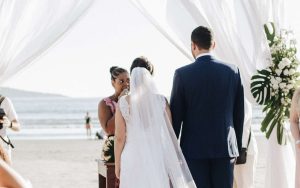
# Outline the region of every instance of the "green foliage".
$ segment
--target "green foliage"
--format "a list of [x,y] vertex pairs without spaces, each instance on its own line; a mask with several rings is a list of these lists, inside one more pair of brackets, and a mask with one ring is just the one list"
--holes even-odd
[[102,152],[102,157],[103,161],[105,161],[107,163],[113,163],[115,162],[114,151],[114,136],[109,136],[104,142]]
[[279,35],[276,34],[275,26],[274,23],[269,23],[264,25],[265,34],[268,40],[271,54],[270,61],[270,66],[262,70],[258,70],[256,74],[251,77],[251,92],[259,105],[264,105],[263,111],[266,115],[261,124],[261,131],[265,133],[265,134],[268,139],[276,126],[278,144],[285,144],[287,139],[284,126],[285,122],[289,117],[289,111],[292,97],[296,87],[300,84],[299,79],[300,73],[296,71],[299,63],[296,57],[296,40],[290,37],[293,32],[285,30],[281,30]]

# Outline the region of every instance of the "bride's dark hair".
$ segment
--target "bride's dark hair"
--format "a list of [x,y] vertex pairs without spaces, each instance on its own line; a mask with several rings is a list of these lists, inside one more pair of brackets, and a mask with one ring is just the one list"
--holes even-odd
[[149,71],[152,76],[154,71],[154,67],[148,60],[148,59],[142,56],[140,57],[139,57],[135,59],[134,60],[132,63],[132,64],[130,68],[130,73],[131,73],[133,69],[137,67],[141,67],[145,68]]

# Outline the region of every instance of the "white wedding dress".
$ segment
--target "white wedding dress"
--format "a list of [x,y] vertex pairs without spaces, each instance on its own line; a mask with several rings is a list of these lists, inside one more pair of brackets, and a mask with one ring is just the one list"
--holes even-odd
[[172,128],[166,112],[166,101],[163,96],[156,94],[155,86],[153,82],[150,73],[144,68],[134,68],[131,75],[131,94],[126,99],[124,96],[119,99],[119,108],[126,123],[126,140],[124,148],[121,155],[120,170],[120,188],[170,188],[172,184],[172,188],[196,188],[195,184],[191,175],[179,146],[177,139]]
[[[148,153],[147,149],[145,147],[145,153],[152,157],[149,161],[142,158],[140,154],[137,154],[137,146],[140,142],[145,142],[141,140],[153,139],[150,133],[146,133],[146,137],[142,134],[132,134],[131,129],[130,117],[129,112],[129,106],[125,98],[123,96],[119,102],[120,111],[126,122],[126,143],[121,156],[121,174],[120,181],[121,187],[127,188],[140,187],[159,187],[163,188],[170,187],[169,183],[169,179],[167,173],[164,168],[158,165],[163,160],[163,156],[159,156],[152,153]],[[161,107],[165,109],[165,101],[163,97]],[[155,182],[160,182],[159,185],[154,185]]]

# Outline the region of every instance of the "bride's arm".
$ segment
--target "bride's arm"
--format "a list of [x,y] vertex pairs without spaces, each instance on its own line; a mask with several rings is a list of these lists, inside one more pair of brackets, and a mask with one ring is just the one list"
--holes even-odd
[[125,121],[121,114],[119,107],[117,107],[115,115],[115,141],[114,145],[115,163],[115,169],[116,177],[119,178],[120,178],[120,162],[121,154],[123,150],[125,144],[126,134],[126,126]]
[[169,120],[171,125],[172,125],[172,116],[169,103],[168,103],[167,99],[165,99],[166,101],[166,106],[165,111],[166,109],[167,116]]

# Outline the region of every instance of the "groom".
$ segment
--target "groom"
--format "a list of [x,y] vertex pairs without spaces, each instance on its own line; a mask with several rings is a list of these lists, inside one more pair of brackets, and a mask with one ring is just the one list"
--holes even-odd
[[224,63],[215,59],[210,53],[215,45],[212,33],[210,29],[199,25],[191,34],[191,49],[193,57],[196,59],[194,63],[180,68],[175,71],[172,93],[170,102],[173,120],[173,127],[176,135],[178,138],[181,132],[180,144],[193,177],[198,188],[232,188],[233,184],[233,168],[236,156],[237,157],[242,146],[242,138],[244,115],[244,100],[243,87],[241,82],[239,70],[236,66]]

